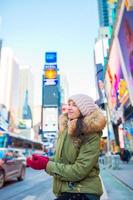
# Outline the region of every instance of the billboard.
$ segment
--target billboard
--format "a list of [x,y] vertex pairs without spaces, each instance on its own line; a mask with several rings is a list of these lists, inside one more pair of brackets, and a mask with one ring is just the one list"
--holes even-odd
[[47,85],[43,84],[43,96],[42,98],[43,102],[43,106],[45,107],[54,106],[58,107],[59,103],[59,95],[58,86],[56,85]]
[[45,70],[44,75],[46,79],[56,79],[57,75],[57,72],[55,70],[47,69],[49,70]]
[[123,67],[124,69],[127,82],[130,95],[130,99],[131,99],[133,105],[133,91],[131,86],[133,86],[133,11],[127,11],[127,10],[124,5],[123,13],[120,24],[118,32],[118,40],[119,48],[123,63]]
[[58,107],[55,108],[51,107],[53,108],[49,107],[51,108],[43,108],[43,131],[46,132],[55,132],[55,134],[58,130]]
[[57,53],[55,52],[46,52],[45,55],[45,62],[48,63],[56,63],[57,61]]
[[127,104],[129,97],[127,86],[123,73],[118,50],[116,40],[114,39],[110,55],[107,69],[106,76],[106,90],[108,98],[109,105],[110,109],[118,109],[121,105],[125,107]]
[[44,71],[47,70],[51,69],[52,70],[57,70],[57,64],[45,64],[44,67]]

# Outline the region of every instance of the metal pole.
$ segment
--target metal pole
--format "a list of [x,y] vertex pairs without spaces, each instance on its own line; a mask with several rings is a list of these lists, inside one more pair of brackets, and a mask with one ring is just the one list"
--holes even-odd
[[110,147],[109,136],[109,125],[110,121],[108,107],[108,103],[105,103],[105,107],[107,120],[107,128],[108,132],[107,143],[107,155],[109,156],[111,153]]
[[43,137],[43,106],[44,92],[44,76],[42,76],[42,100],[41,113],[41,137]]

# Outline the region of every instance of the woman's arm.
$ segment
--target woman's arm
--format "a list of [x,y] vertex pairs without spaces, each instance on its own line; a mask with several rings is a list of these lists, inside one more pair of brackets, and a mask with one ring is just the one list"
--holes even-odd
[[66,164],[58,163],[53,161],[49,161],[47,165],[46,172],[61,179],[61,180],[68,181],[79,181],[85,178],[89,173],[98,161],[99,155],[99,140],[100,136],[98,134],[94,134],[88,141],[88,142],[82,145],[80,149],[79,155],[78,155],[77,159],[74,164]]

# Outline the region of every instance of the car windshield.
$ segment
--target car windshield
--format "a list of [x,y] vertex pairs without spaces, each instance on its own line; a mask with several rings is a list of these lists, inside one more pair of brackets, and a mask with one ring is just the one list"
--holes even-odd
[[6,157],[9,159],[11,159],[13,156],[13,150],[8,149],[4,148],[0,148],[0,159],[2,159]]

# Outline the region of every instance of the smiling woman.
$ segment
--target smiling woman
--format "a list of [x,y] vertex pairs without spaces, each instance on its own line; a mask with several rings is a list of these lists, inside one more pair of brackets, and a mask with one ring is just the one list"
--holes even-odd
[[70,97],[68,101],[68,113],[63,114],[59,119],[59,127],[60,129],[56,147],[56,152],[53,158],[34,154],[32,158],[28,158],[27,161],[28,165],[34,169],[38,170],[45,169],[48,174],[52,175],[54,179],[53,186],[53,191],[57,198],[56,200],[66,200],[70,199],[83,200],[99,200],[103,192],[102,189],[101,181],[99,177],[99,168],[98,161],[100,150],[100,146],[99,144],[100,140],[101,132],[105,126],[106,120],[102,112],[91,97],[83,94],[78,94]]

